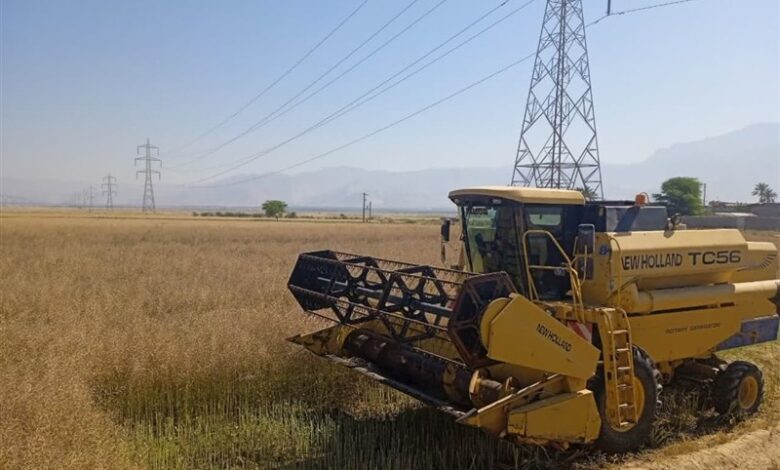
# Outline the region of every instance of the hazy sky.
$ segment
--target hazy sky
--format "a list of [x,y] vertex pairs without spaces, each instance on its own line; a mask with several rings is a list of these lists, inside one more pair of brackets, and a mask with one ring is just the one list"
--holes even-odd
[[[162,149],[164,183],[188,183],[214,173],[219,168],[286,139],[348,103],[502,1],[449,0],[399,38],[299,108],[215,153],[187,166],[175,167],[246,129],[310,83],[411,1],[371,0],[328,41],[279,84],[230,123],[184,150],[170,153],[229,116],[287,69],[363,0],[301,1],[206,1],[2,0],[2,174],[7,177],[35,177],[96,181],[109,171],[125,182],[134,178],[135,146],[149,138]],[[602,161],[611,163],[641,161],[659,147],[720,134],[755,122],[779,121],[780,3],[776,0],[699,0],[685,4],[608,18],[587,31]],[[532,65],[530,60],[448,102],[372,138],[298,169],[345,165],[377,169],[407,169],[449,166],[507,166],[507,179],[514,157]],[[370,103],[230,174],[273,171],[324,152],[380,127],[441,98],[535,50],[545,1],[540,0],[428,69]],[[442,0],[418,0],[407,12],[319,84],[349,67]],[[607,0],[584,0],[587,22],[602,16]],[[476,32],[526,1],[512,0],[470,31]],[[615,11],[656,3],[663,0],[612,0]]]

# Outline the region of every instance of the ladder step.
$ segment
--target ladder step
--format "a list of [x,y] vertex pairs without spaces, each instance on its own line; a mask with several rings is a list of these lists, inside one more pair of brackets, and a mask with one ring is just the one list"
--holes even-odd
[[626,353],[630,351],[630,348],[617,348],[616,351],[616,353]]
[[621,372],[627,372],[631,371],[632,367],[628,366],[619,366],[621,367],[617,367],[617,370]]
[[620,384],[616,387],[620,390],[624,390],[631,389],[634,387],[630,384],[626,384],[628,383],[624,384]]
[[621,329],[619,330],[613,330],[612,334],[615,335],[623,334],[627,334],[628,332],[628,330],[626,329]]
[[627,426],[635,423],[628,421],[621,421],[620,424],[621,427]]
[[633,407],[633,405],[628,403],[620,403],[617,408],[624,409]]

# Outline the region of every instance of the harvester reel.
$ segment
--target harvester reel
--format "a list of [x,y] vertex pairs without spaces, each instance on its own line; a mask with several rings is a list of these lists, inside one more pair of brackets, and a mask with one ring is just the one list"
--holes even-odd
[[464,280],[473,274],[421,265],[416,265],[325,250],[300,255],[289,281],[289,287],[301,306],[308,312],[321,316],[323,311],[329,310],[333,313],[331,319],[341,324],[353,326],[373,320],[381,322],[390,337],[399,342],[408,343],[444,335],[447,323]]

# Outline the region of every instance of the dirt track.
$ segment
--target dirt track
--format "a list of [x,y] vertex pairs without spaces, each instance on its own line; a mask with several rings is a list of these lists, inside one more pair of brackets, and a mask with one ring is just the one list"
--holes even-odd
[[651,455],[640,460],[623,465],[619,468],[638,470],[642,469],[653,470],[700,470],[723,469],[780,469],[780,426],[770,430],[758,430],[744,435],[726,443],[715,445],[713,442],[713,447],[670,457],[663,457]]

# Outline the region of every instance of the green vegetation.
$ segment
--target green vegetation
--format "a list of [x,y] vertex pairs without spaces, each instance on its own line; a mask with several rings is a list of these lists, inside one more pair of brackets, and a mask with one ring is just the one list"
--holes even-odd
[[661,188],[661,192],[653,195],[654,199],[666,205],[670,215],[676,214],[685,215],[696,215],[702,213],[702,209],[701,183],[698,179],[691,177],[674,177],[663,182]]
[[598,198],[599,194],[592,188],[586,185],[584,188],[576,188],[576,190],[582,193],[583,197],[587,200],[593,200]]
[[267,217],[273,217],[278,220],[287,210],[287,205],[285,202],[278,200],[266,200],[262,205],[262,209]]
[[751,194],[759,198],[759,203],[774,203],[777,197],[777,193],[766,183],[761,182],[756,184]]

